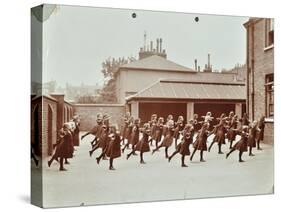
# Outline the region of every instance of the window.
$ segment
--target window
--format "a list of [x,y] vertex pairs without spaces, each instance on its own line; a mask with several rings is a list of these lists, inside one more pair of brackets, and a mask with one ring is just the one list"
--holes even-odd
[[274,42],[274,19],[265,19],[265,48],[273,46]]
[[274,113],[274,75],[272,74],[268,74],[265,79],[266,85],[265,83],[266,100],[266,113],[267,117],[273,117]]

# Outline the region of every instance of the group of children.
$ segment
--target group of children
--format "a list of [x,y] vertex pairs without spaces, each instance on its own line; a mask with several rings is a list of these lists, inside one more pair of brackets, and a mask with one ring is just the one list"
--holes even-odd
[[[91,142],[92,148],[89,152],[90,156],[98,149],[102,149],[101,154],[95,159],[99,165],[101,159],[105,160],[109,156],[109,169],[114,171],[113,162],[115,158],[121,157],[121,152],[124,153],[126,149],[132,148],[126,156],[127,161],[133,155],[137,155],[136,152],[140,153],[140,163],[144,165],[143,153],[151,151],[151,147],[155,142],[155,149],[152,149],[152,155],[161,148],[165,148],[165,156],[170,162],[177,153],[181,154],[181,166],[186,168],[185,157],[190,155],[191,162],[195,154],[198,150],[200,153],[200,162],[205,162],[203,155],[205,151],[210,151],[214,144],[218,144],[218,154],[223,154],[221,147],[225,144],[228,139],[230,151],[226,155],[226,159],[234,150],[239,150],[239,162],[243,162],[242,157],[243,152],[247,152],[249,147],[249,156],[254,156],[252,149],[257,146],[260,151],[260,141],[262,141],[264,136],[264,117],[261,117],[259,121],[250,122],[246,112],[241,119],[231,111],[227,117],[223,112],[219,118],[213,118],[211,111],[199,119],[196,113],[192,119],[185,123],[183,116],[179,116],[175,123],[172,115],[169,114],[165,122],[163,117],[157,117],[157,114],[153,114],[150,121],[141,125],[141,120],[138,118],[134,119],[128,111],[124,118],[124,125],[120,133],[115,127],[110,125],[110,117],[106,114],[97,114],[97,124],[88,132],[81,137],[81,139],[91,134],[95,139]],[[209,147],[207,145],[207,138],[213,134],[213,140]],[[175,143],[175,150],[169,157],[168,150]],[[240,135],[240,140],[233,144],[236,140],[236,135]],[[193,152],[190,151],[190,145],[193,145]]]

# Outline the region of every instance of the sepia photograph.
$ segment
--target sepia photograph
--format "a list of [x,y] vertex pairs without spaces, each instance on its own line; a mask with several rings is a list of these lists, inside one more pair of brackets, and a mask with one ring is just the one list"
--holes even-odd
[[274,193],[274,18],[183,13],[139,10],[44,4],[30,9],[31,29],[31,145],[31,203],[39,207],[48,208],[160,201],[270,194]]

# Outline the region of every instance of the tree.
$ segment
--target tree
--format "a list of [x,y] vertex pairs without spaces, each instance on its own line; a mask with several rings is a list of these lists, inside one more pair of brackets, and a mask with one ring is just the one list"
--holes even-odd
[[104,77],[104,85],[102,89],[101,89],[99,93],[99,97],[97,99],[97,103],[117,103],[116,92],[116,73],[119,67],[122,65],[135,61],[135,58],[131,57],[126,58],[126,60],[123,56],[123,58],[119,58],[117,59],[113,58],[109,58],[104,62],[102,64],[102,68],[101,72],[103,73]]

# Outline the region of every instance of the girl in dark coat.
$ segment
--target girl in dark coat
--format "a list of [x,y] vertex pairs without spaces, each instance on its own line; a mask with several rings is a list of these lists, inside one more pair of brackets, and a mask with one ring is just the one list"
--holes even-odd
[[201,130],[198,133],[198,135],[195,142],[193,143],[194,149],[192,154],[190,158],[190,161],[192,161],[194,155],[197,150],[201,151],[200,152],[200,162],[205,162],[204,158],[203,157],[203,152],[206,151],[207,151],[207,144],[206,144],[209,133],[208,129],[210,125],[209,122],[205,122],[202,126]]
[[148,152],[150,151],[149,142],[149,138],[150,132],[151,132],[149,123],[145,123],[142,130],[143,135],[141,139],[135,146],[133,150],[128,154],[127,155],[127,160],[129,159],[132,154],[136,151],[139,151],[140,153],[140,162],[141,164],[145,164],[145,163],[143,159],[143,154],[144,152]]
[[169,120],[167,124],[167,131],[165,136],[160,146],[159,146],[155,149],[152,151],[152,155],[153,154],[160,149],[160,148],[165,147],[165,157],[168,158],[168,148],[172,145],[174,136],[174,122],[173,120]]
[[184,163],[185,157],[186,155],[190,155],[190,151],[189,147],[191,143],[192,145],[193,140],[194,130],[193,126],[190,124],[186,124],[186,125],[183,131],[183,135],[181,143],[178,144],[176,150],[168,159],[169,163],[173,157],[178,153],[180,153],[182,155],[181,160],[181,165],[182,167],[186,167],[188,166]]
[[260,130],[257,136],[257,148],[258,150],[262,150],[260,147],[260,141],[263,141],[264,139],[264,134],[265,122],[265,118],[266,117],[262,116],[259,121],[258,126],[259,130]]
[[256,147],[256,141],[257,133],[259,132],[258,123],[257,121],[253,121],[250,125],[249,132],[248,142],[249,150],[249,156],[254,156],[254,154],[252,152],[252,148],[255,147]]
[[240,121],[242,126],[249,126],[250,122],[248,116],[248,114],[246,113],[244,113],[242,119],[238,120]]
[[230,141],[230,147],[228,148],[232,149],[233,140],[234,141],[235,141],[238,129],[238,116],[236,115],[234,115],[232,119],[229,123],[229,129],[227,133],[227,138],[229,143]]
[[79,135],[80,131],[79,127],[80,129],[80,120],[78,115],[76,115],[73,117],[74,127],[73,136],[73,140],[74,146],[79,146],[80,142]]
[[63,128],[60,132],[59,136],[60,136],[59,142],[56,146],[56,150],[54,155],[52,156],[51,160],[48,161],[48,166],[50,167],[53,161],[59,158],[60,167],[59,168],[60,171],[64,171],[67,170],[63,167],[63,163],[64,159],[71,158],[73,157],[73,152],[72,135],[70,131],[70,127],[66,122],[63,126]]
[[194,114],[192,123],[194,128],[194,132],[196,133],[200,130],[201,126],[201,125],[198,120],[198,114]]
[[153,114],[151,117],[151,121],[149,123],[151,130],[151,138],[149,140],[150,145],[152,145],[153,140],[155,140],[157,124],[157,114]]
[[[108,137],[109,133],[110,135],[110,127],[109,120],[110,118],[106,113],[103,117],[103,126],[102,124],[100,135],[96,143],[93,147],[92,150],[89,151],[90,156],[92,156],[93,152],[99,148],[101,148],[103,150],[105,149],[108,143],[109,138]],[[106,159],[105,155],[103,159]]]
[[241,138],[231,149],[230,152],[226,154],[226,158],[228,158],[230,154],[236,150],[240,151],[239,152],[239,162],[245,162],[242,160],[242,156],[243,152],[247,152],[247,148],[248,136],[249,136],[248,132],[248,128],[247,126],[243,126],[242,129],[241,134],[240,132]]
[[221,148],[222,144],[225,144],[225,135],[227,131],[226,128],[226,117],[221,116],[220,121],[220,123],[219,124],[215,126],[213,131],[215,135],[213,139],[213,141],[210,146],[208,150],[210,152],[212,147],[214,143],[217,143],[218,145],[218,154],[223,154],[223,151],[222,153]]
[[124,118],[124,127],[122,133],[122,138],[121,140],[123,145],[125,145],[125,139],[128,139],[129,129],[129,127],[132,121],[132,118],[130,112],[127,112]]
[[93,141],[91,143],[92,147],[92,149],[100,136],[102,131],[103,120],[102,115],[103,114],[99,113],[97,114],[97,118],[96,120],[97,124],[88,132],[81,137],[81,140],[90,134],[94,135],[95,137]]
[[120,142],[121,144],[121,139],[119,133],[115,130],[117,129],[113,127],[111,128],[111,132],[108,136],[108,144],[104,150],[103,148],[103,151],[101,155],[97,158],[98,165],[102,157],[105,157],[105,155],[109,157],[109,170],[115,170],[115,168],[113,166],[113,160],[116,158],[121,157],[121,147]]
[[164,126],[163,127],[163,132],[162,133],[164,137],[165,137],[168,131],[168,122],[171,120],[173,120],[173,115],[169,114],[166,120],[166,122]]
[[164,119],[163,117],[159,117],[156,127],[155,132],[155,137],[152,138],[155,140],[156,144],[156,149],[158,146],[159,142],[161,142],[163,131],[164,123]]
[[179,139],[180,135],[184,128],[184,120],[183,116],[180,116],[179,115],[178,120],[176,124],[174,135],[175,141],[175,148],[177,148],[177,140]]
[[[130,143],[132,147],[133,150],[135,145],[136,145],[139,140],[139,129],[140,119],[135,119],[134,121],[134,125],[132,127],[132,131],[128,140],[128,141],[124,147],[123,147],[122,151],[123,153],[127,146],[128,147]],[[136,154],[134,153],[133,153],[134,155]]]

